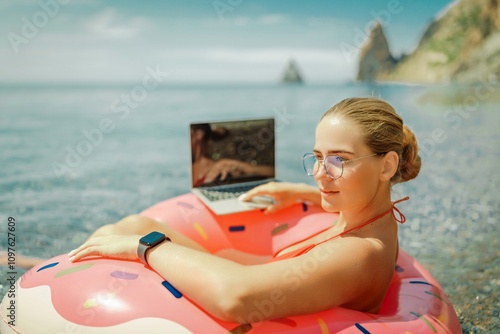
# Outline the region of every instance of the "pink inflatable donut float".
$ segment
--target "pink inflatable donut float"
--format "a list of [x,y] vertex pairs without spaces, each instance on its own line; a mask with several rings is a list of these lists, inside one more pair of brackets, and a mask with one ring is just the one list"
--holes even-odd
[[[266,321],[262,321],[265,314],[284,302],[278,290],[257,306],[260,311],[250,315],[251,323],[245,324],[226,322],[216,319],[192,302],[173,286],[149,268],[138,262],[103,259],[91,259],[76,263],[70,263],[66,254],[55,257],[30,270],[16,282],[16,299],[10,299],[6,294],[1,305],[0,333],[49,334],[64,333],[95,334],[106,333],[232,333],[236,334],[251,333],[354,333],[358,334],[379,333],[461,333],[459,322],[454,309],[440,286],[422,266],[404,251],[400,251],[393,280],[378,314],[363,313],[339,307],[313,314]],[[336,220],[338,215],[324,212],[318,207],[299,204],[277,214],[265,215],[260,210],[225,216],[216,216],[190,193],[160,203],[144,211],[143,215],[162,220],[199,242],[212,252],[233,248],[258,254],[269,255],[298,239],[327,227]],[[302,274],[315,269],[318,263],[311,263],[301,268]],[[301,279],[296,272],[284,273],[284,279]],[[16,312],[12,312],[12,302]]]

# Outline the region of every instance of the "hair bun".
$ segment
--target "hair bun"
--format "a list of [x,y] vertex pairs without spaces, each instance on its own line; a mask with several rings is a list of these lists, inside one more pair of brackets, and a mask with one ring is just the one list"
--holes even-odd
[[415,135],[411,129],[407,126],[403,124],[402,160],[400,163],[401,183],[415,178],[419,173],[421,166],[421,158],[418,153],[418,144]]

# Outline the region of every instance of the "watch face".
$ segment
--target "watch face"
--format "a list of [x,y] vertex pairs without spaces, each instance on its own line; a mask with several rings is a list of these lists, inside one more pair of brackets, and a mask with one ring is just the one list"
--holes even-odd
[[140,239],[140,243],[149,246],[153,246],[161,242],[166,239],[165,235],[159,232],[152,232],[145,236]]

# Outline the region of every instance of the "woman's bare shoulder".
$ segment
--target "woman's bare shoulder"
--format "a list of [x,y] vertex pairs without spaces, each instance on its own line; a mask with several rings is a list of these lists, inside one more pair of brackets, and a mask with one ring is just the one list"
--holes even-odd
[[366,238],[350,237],[327,242],[316,247],[310,251],[310,256],[319,260],[324,259],[322,265],[327,271],[333,284],[324,287],[326,292],[334,294],[342,293],[340,305],[363,311],[371,310],[378,305],[391,281],[394,269],[394,252],[388,248],[392,248],[376,239]]

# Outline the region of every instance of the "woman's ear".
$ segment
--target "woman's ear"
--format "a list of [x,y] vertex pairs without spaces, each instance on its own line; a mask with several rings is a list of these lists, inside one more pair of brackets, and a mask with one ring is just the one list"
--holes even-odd
[[386,153],[384,157],[381,159],[383,159],[383,163],[382,170],[380,175],[380,179],[383,181],[389,181],[396,173],[398,169],[399,163],[399,157],[397,153],[393,151],[389,151],[391,152]]

